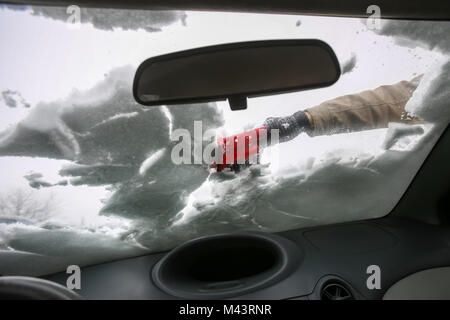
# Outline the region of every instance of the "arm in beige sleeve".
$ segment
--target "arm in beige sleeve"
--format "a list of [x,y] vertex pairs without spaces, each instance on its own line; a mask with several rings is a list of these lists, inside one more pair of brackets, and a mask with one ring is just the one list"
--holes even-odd
[[346,95],[338,98],[327,101],[319,105],[305,110],[309,115],[311,122],[311,130],[307,133],[312,136],[325,135],[340,133],[373,129],[387,127],[389,122],[399,122],[413,124],[423,123],[420,119],[408,116],[405,110],[405,105],[410,98],[417,87],[422,76],[418,76],[410,81],[402,81],[392,85],[381,86],[373,90],[364,91],[357,94]]

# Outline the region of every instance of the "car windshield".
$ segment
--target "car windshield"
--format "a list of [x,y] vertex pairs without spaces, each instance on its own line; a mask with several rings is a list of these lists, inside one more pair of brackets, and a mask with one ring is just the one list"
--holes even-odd
[[[81,266],[166,250],[197,236],[244,230],[269,232],[382,217],[394,208],[450,119],[448,82],[449,74],[449,22],[379,20],[311,16],[238,13],[118,10],[71,7],[33,7],[2,5],[0,9],[0,91],[0,274],[41,275],[64,270],[72,263]],[[334,85],[324,88],[249,99],[247,110],[232,111],[225,101],[187,105],[147,107],[135,103],[132,92],[133,75],[141,62],[152,56],[208,45],[265,39],[321,39],[332,47],[341,65],[341,77]],[[416,119],[410,123],[392,121],[368,130],[325,131],[315,135],[301,133],[294,139],[263,150],[260,163],[238,170],[217,172],[206,164],[175,163],[171,156],[180,140],[172,138],[176,129],[186,129],[194,140],[194,123],[200,124],[201,133],[210,130],[221,137],[258,128],[270,117],[285,117],[336,98],[399,83],[407,85],[411,98],[403,101],[405,105],[401,120]],[[349,108],[363,108],[357,96],[341,102]],[[345,119],[348,123],[371,120],[374,114],[367,112],[357,119]],[[330,128],[339,116],[330,111]]]

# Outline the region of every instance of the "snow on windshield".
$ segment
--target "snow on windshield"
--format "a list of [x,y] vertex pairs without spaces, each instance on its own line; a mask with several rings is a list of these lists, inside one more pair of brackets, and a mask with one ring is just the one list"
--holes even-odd
[[[448,104],[449,61],[448,22],[383,22],[382,30],[369,30],[364,20],[337,18],[204,12],[144,13],[84,9],[81,13],[81,24],[75,28],[66,24],[61,8],[4,8],[0,9],[0,39],[4,45],[0,57],[0,173],[0,274],[44,274],[64,270],[69,264],[84,265],[169,249],[186,240],[203,235],[241,230],[274,231],[385,216],[394,207],[450,118]],[[134,101],[131,90],[134,73],[140,62],[151,56],[200,46],[239,41],[281,38],[318,38],[330,44],[337,54],[343,73],[340,80],[329,88],[251,99],[247,111],[231,112],[227,104],[221,102],[184,106],[142,107]],[[222,136],[257,127],[268,117],[289,115],[333,98],[411,79],[422,74],[423,78],[406,106],[406,111],[425,120],[423,124],[413,126],[395,123],[381,129],[312,137],[303,133],[295,139],[263,152],[261,165],[254,165],[238,173],[210,171],[205,165],[174,164],[170,152],[177,142],[170,139],[172,132],[180,127],[194,133],[194,121],[202,120],[203,131],[211,129]],[[130,24],[130,15],[137,19]]]

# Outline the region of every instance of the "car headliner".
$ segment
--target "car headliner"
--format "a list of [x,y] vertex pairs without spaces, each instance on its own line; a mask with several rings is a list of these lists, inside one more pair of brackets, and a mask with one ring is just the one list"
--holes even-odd
[[[126,1],[114,0],[78,0],[76,4],[85,7],[164,10],[194,10],[217,11],[229,11],[263,13],[294,14],[338,16],[355,17],[367,17],[370,13],[366,12],[367,8],[374,3],[368,0],[348,0],[344,1],[326,0],[277,0],[272,1],[250,0],[235,1],[225,0],[143,0],[130,0]],[[420,0],[377,0],[376,5],[380,7],[382,18],[433,20],[450,20],[450,1],[430,0],[425,2]],[[73,0],[7,0],[6,3],[41,5],[65,6],[73,4]]]

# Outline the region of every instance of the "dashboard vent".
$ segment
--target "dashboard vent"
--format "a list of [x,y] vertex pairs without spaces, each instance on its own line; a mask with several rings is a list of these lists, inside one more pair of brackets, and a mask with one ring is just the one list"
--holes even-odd
[[335,282],[328,282],[322,289],[320,294],[321,300],[353,300],[354,298],[352,294],[349,289],[348,289],[343,285],[339,283]]

